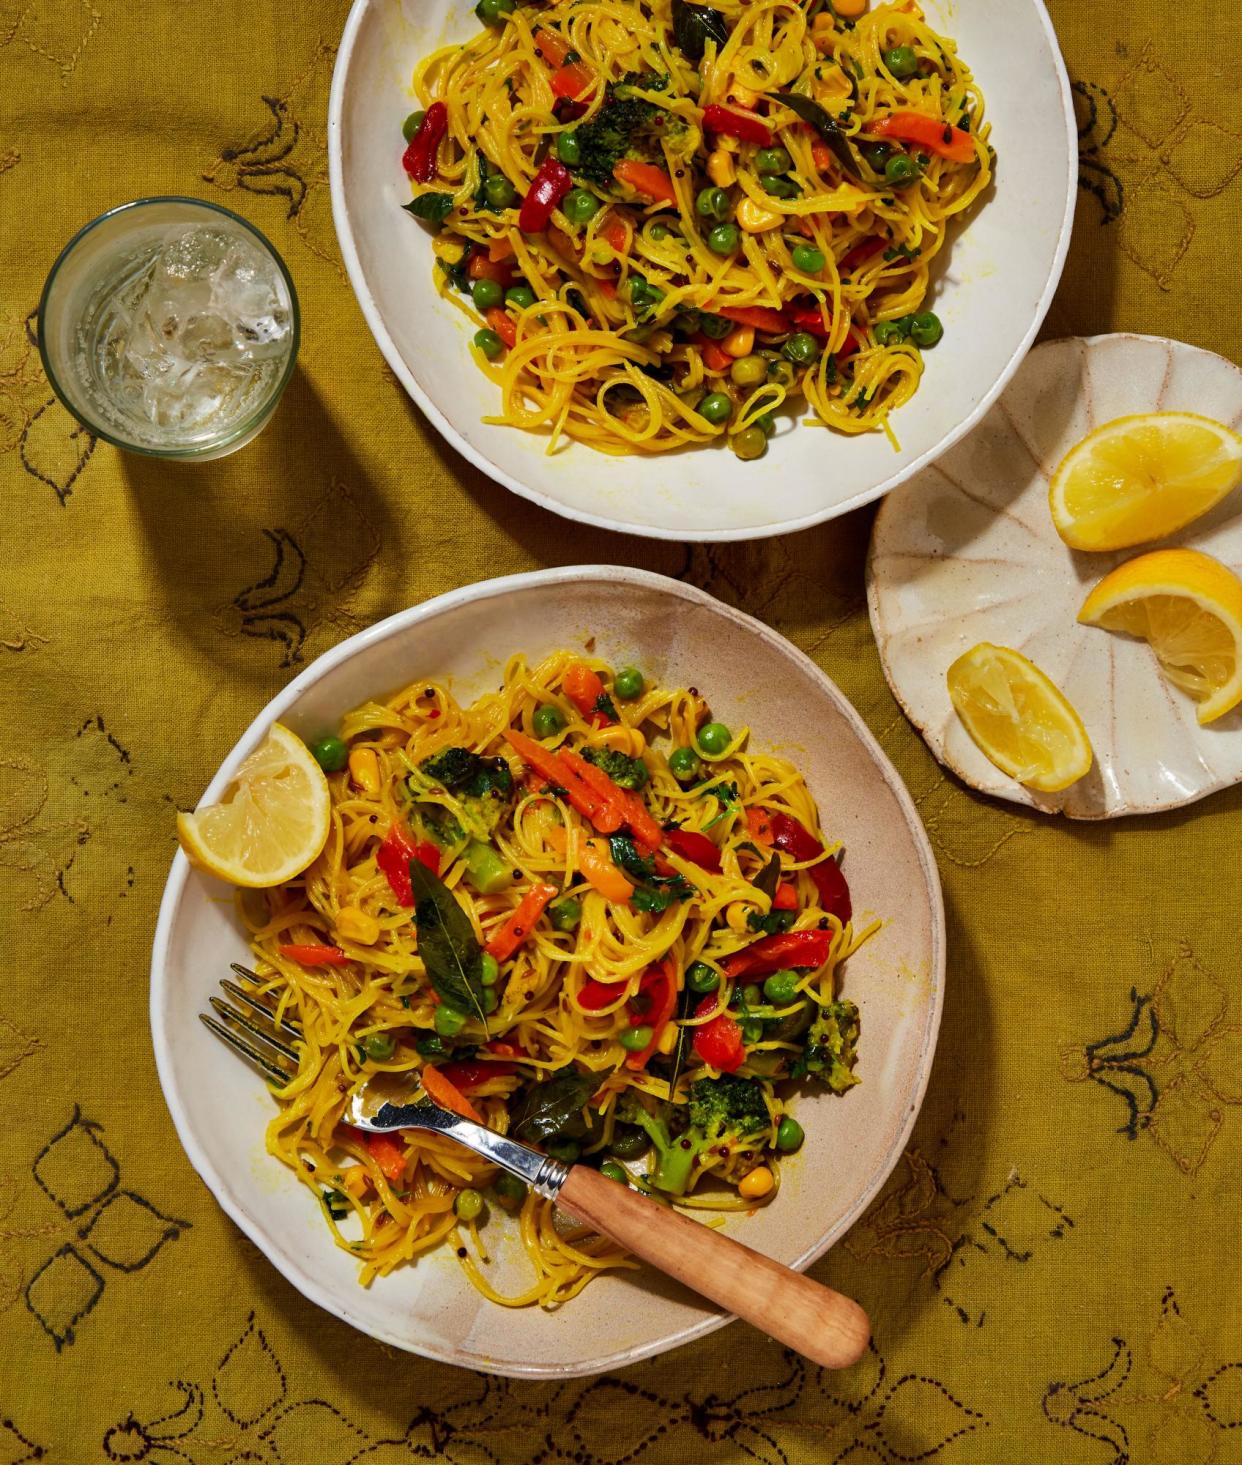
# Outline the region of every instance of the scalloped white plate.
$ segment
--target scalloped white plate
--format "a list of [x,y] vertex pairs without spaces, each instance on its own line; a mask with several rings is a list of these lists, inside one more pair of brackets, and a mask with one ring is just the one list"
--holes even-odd
[[[1095,427],[1123,415],[1156,411],[1194,411],[1238,428],[1242,420],[1242,370],[1221,356],[1163,338],[1119,334],[1051,342],[1034,349],[981,427],[930,468],[889,496],[875,520],[868,570],[868,595],[873,631],[893,693],[938,760],[985,793],[1082,820],[1175,809],[1242,780],[1242,708],[1202,728],[1191,700],[1163,679],[1152,651],[1142,642],[1078,624],[1075,617],[1090,588],[1115,566],[1151,549],[1177,544],[1200,549],[1242,574],[1242,487],[1199,521],[1165,540],[1115,553],[1072,552],[1057,535],[1048,508],[1049,478],[1066,451]],[[1059,794],[1029,791],[993,767],[971,740],[950,704],[944,674],[957,655],[982,640],[1013,647],[1038,664],[1067,695],[1086,725],[1097,758],[1089,775]]]
[[483,472],[519,495],[570,518],[607,528],[678,541],[742,540],[802,529],[871,501],[924,466],[979,421],[1030,347],[1060,278],[1070,237],[1077,189],[1077,129],[1066,71],[1043,0],[925,0],[930,23],[954,39],[985,95],[999,161],[994,187],[954,236],[935,289],[934,306],[945,322],[944,340],[929,354],[919,393],[893,418],[900,453],[881,432],[850,438],[798,424],[782,428],[762,461],[741,463],[725,446],[658,456],[613,457],[573,443],[548,456],[545,437],[481,421],[499,410],[499,392],[476,367],[467,348],[474,325],[433,289],[431,238],[399,207],[409,199],[409,184],[400,166],[402,121],[411,108],[410,79],[417,58],[478,32],[473,0],[356,0],[344,29],[334,73],[328,123],[329,172],[334,222],[346,268],[368,325],[394,373],[444,439]]

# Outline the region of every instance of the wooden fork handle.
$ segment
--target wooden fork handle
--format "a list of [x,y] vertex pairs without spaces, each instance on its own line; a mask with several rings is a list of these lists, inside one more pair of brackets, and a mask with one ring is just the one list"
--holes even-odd
[[583,1166],[573,1166],[556,1202],[563,1210],[617,1242],[627,1250],[822,1366],[839,1369],[854,1364],[866,1349],[870,1334],[868,1318],[859,1304],[726,1236]]

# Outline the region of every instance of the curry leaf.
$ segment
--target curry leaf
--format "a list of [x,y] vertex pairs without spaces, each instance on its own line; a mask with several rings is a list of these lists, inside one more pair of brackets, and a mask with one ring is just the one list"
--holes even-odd
[[788,107],[803,121],[813,126],[829,147],[845,171],[856,178],[861,177],[858,161],[848,141],[835,120],[824,108],[810,98],[789,92],[777,93],[778,100]]
[[599,1076],[579,1072],[567,1066],[527,1091],[515,1112],[513,1132],[520,1139],[531,1142],[540,1142],[554,1137],[583,1138],[588,1128],[581,1112],[599,1085]]
[[703,58],[708,40],[715,41],[721,48],[729,39],[729,30],[725,17],[721,12],[710,7],[686,3],[682,0],[673,0],[672,13],[675,44],[690,61],[700,62]]
[[454,205],[453,196],[447,193],[429,192],[418,196],[402,206],[404,210],[438,229],[452,211]]
[[769,900],[774,899],[779,882],[781,870],[781,863],[779,854],[773,853],[770,860],[758,877],[751,882],[755,888],[767,896]]
[[486,1032],[487,1026],[483,1005],[482,950],[469,919],[447,886],[418,859],[410,859],[409,866],[412,893],[415,901],[414,918],[418,936],[418,951],[433,987],[443,1001],[460,1012],[475,1011]]

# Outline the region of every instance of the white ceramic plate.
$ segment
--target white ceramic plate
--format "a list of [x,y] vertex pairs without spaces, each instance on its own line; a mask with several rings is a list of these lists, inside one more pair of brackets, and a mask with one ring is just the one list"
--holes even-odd
[[[1175,341],[1121,334],[1045,343],[1032,352],[984,424],[936,464],[888,498],[877,517],[871,547],[869,597],[873,630],[893,692],[938,759],[972,785],[989,794],[1077,818],[1096,819],[1179,807],[1242,779],[1242,714],[1236,711],[1206,728],[1198,725],[1192,700],[1166,683],[1147,644],[1076,623],[1076,615],[1090,588],[1115,566],[1151,549],[1178,544],[1200,549],[1242,574],[1242,489],[1207,516],[1169,539],[1115,553],[1074,553],[1057,536],[1048,508],[1049,478],[1066,452],[1095,427],[1121,416],[1156,411],[1195,411],[1238,428],[1242,420],[1242,370],[1222,357]],[[949,701],[944,674],[957,655],[982,640],[1013,647],[1030,657],[1060,686],[1082,717],[1096,753],[1095,767],[1082,780],[1055,796],[1028,791],[992,765],[970,739]]]
[[[309,737],[335,725],[342,712],[421,676],[449,677],[463,701],[496,683],[504,658],[519,648],[533,658],[595,635],[599,653],[619,665],[632,661],[666,684],[698,686],[710,695],[714,711],[735,726],[751,724],[755,744],[779,750],[802,767],[832,836],[843,838],[857,919],[878,912],[888,923],[847,965],[844,988],[861,1009],[860,1084],[841,1100],[827,1095],[798,1102],[808,1142],[787,1168],[778,1205],[729,1222],[730,1231],[781,1260],[803,1268],[840,1237],[879,1188],[899,1157],[924,1093],[939,1024],[944,964],[943,912],[935,865],[913,804],[878,745],[836,688],[808,659],[767,628],[686,585],[631,569],[572,567],[491,581],[448,594],[382,622],[325,654],[268,705],[242,737],[203,797],[214,801],[276,718]],[[353,1261],[333,1245],[314,1199],[264,1148],[264,1126],[275,1110],[264,1084],[196,1020],[228,964],[248,955],[227,889],[191,869],[178,853],[163,898],[153,952],[151,1018],[160,1082],[187,1155],[230,1216],[308,1298],[378,1339],[440,1360],[510,1375],[556,1376],[597,1372],[653,1354],[701,1335],[728,1319],[649,1271],[605,1275],[557,1313],[507,1310],[483,1300],[444,1249],[363,1290]],[[517,1290],[524,1272],[511,1221],[497,1213],[487,1230],[501,1257],[501,1290]]]
[[926,375],[914,400],[892,419],[902,450],[895,452],[883,433],[850,439],[801,425],[782,430],[761,462],[743,463],[724,447],[666,456],[614,458],[575,444],[549,458],[545,438],[480,421],[498,410],[499,394],[474,365],[467,346],[473,328],[461,311],[435,296],[429,235],[399,209],[411,194],[400,164],[402,122],[411,106],[410,79],[416,59],[478,29],[472,5],[462,0],[355,0],[336,61],[329,115],[329,166],[334,218],[343,257],[367,321],[393,371],[446,440],[492,478],[544,507],[602,527],[679,540],[746,539],[808,527],[875,499],[931,461],[980,419],[1033,342],[1060,276],[1068,244],[1076,195],[1077,135],[1066,72],[1042,0],[927,0],[930,23],[955,39],[983,89],[999,160],[994,188],[954,240],[933,302],[945,325],[945,338],[927,357]]

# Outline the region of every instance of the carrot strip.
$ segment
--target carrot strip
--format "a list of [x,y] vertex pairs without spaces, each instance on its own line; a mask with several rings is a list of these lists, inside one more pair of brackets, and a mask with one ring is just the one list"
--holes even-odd
[[613,862],[602,840],[588,839],[582,842],[579,849],[579,864],[584,877],[607,899],[615,903],[627,903],[633,895],[634,887]]
[[405,1151],[393,1134],[373,1131],[359,1131],[363,1142],[369,1153],[391,1184],[397,1184],[405,1178]]
[[431,1065],[424,1065],[419,1075],[422,1086],[430,1098],[441,1107],[480,1124],[484,1122],[481,1116],[469,1101],[444,1074]]
[[535,50],[548,65],[557,68],[562,66],[571,48],[567,42],[557,33],[540,28],[534,35]]
[[755,806],[749,806],[746,810],[747,825],[750,835],[758,842],[765,845],[772,845],[774,838],[770,814],[765,810]]
[[501,306],[490,308],[485,315],[491,329],[500,336],[506,347],[512,348],[516,342],[516,325]]
[[[489,279],[507,288],[512,280],[512,268],[501,261],[491,259],[489,247],[488,255],[476,250],[471,256],[467,268],[468,276],[472,279]],[[510,246],[510,256],[514,252]]]
[[787,333],[790,329],[790,324],[782,312],[773,308],[757,306],[738,308],[727,308],[717,311],[719,315],[738,324],[769,333]]
[[549,782],[563,788],[572,807],[588,819],[600,833],[610,834],[620,827],[621,820],[620,811],[604,804],[594,790],[584,783],[559,757],[517,730],[509,729],[503,734],[523,759]]
[[546,907],[559,893],[555,885],[540,883],[531,888],[505,922],[487,943],[486,950],[498,961],[508,960],[530,934],[535,924]]
[[649,197],[654,201],[677,204],[677,194],[671,179],[667,173],[653,165],[623,158],[614,166],[613,175],[618,181]]
[[619,787],[600,769],[569,749],[562,749],[560,757],[609,807],[619,811],[622,822],[628,824],[638,841],[654,851],[663,844],[663,831],[637,795]]

